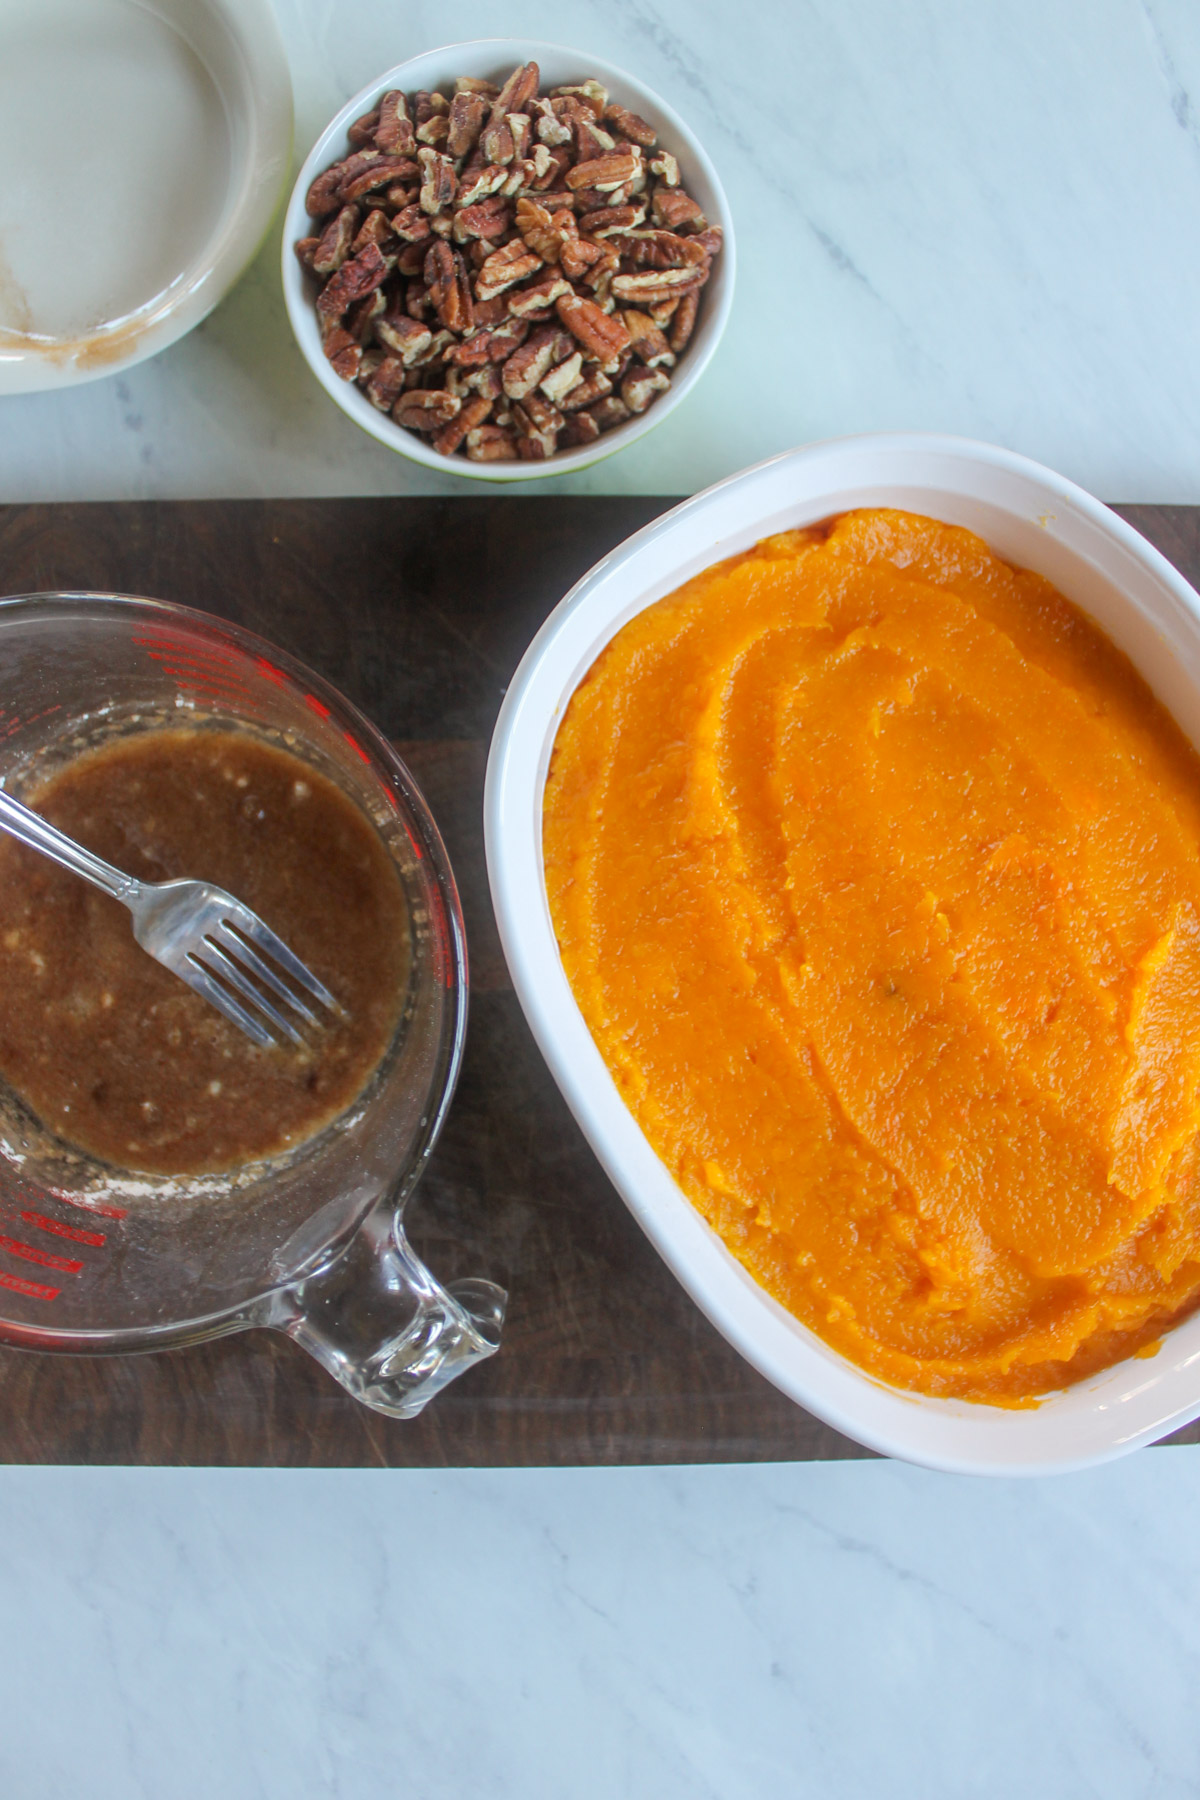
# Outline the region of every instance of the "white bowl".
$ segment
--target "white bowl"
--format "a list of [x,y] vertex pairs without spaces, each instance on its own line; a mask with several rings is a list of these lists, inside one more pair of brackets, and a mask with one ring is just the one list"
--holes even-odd
[[1200,1416],[1200,1313],[1174,1328],[1153,1358],[1133,1358],[1021,1411],[914,1395],[870,1377],[824,1344],[758,1286],[681,1192],[627,1110],[573,998],[560,963],[546,895],[541,856],[541,803],[552,747],[568,699],[601,650],[630,618],[701,570],[768,535],[863,506],[899,507],[973,529],[1004,559],[1044,574],[1127,653],[1194,743],[1200,744],[1200,598],[1167,561],[1116,515],[1067,480],[1011,452],[952,438],[919,434],[890,434],[827,442],[781,455],[698,495],[639,532],[597,565],[567,595],[537,635],[510,685],[497,723],[487,771],[485,822],[489,879],[512,981],[543,1055],[604,1168],[650,1239],[709,1319],[764,1376],[809,1411],[871,1448],[943,1470],[1010,1475],[1074,1469],[1106,1461]]
[[[282,256],[283,287],[289,318],[302,352],[326,392],[356,423],[390,448],[431,469],[494,482],[528,481],[582,470],[638,440],[666,418],[694,387],[716,350],[732,306],[736,262],[733,232],[727,202],[717,173],[700,142],[668,104],[636,78],[587,52],[532,40],[496,38],[448,45],[396,66],[367,85],[345,105],[321,135],[303,165],[286,210]],[[539,63],[543,90],[596,76],[616,99],[657,127],[662,145],[678,157],[683,185],[700,205],[709,223],[723,227],[724,243],[703,294],[694,334],[672,375],[670,389],[643,414],[606,433],[587,447],[560,452],[543,462],[474,463],[459,454],[449,458],[375,408],[358,386],[337,376],[323,352],[314,304],[315,286],[300,267],[292,246],[314,229],[304,206],[308,188],[318,174],[349,151],[347,128],[391,89],[451,92],[459,75],[501,81],[517,66],[531,60]]]
[[108,0],[0,0],[0,163],[6,171],[0,195],[0,395],[58,388],[108,375],[157,353],[200,322],[232,286],[262,241],[284,185],[292,152],[292,93],[286,56],[268,0],[157,0],[146,6]]

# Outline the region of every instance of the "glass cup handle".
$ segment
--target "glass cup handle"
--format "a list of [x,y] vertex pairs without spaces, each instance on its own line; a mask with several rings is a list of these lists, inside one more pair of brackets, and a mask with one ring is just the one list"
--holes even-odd
[[356,1399],[376,1411],[398,1418],[413,1418],[450,1380],[497,1351],[507,1296],[503,1289],[486,1280],[464,1280],[443,1288],[412,1251],[405,1238],[400,1212],[385,1203],[372,1210],[346,1249],[332,1263],[276,1293],[263,1324],[283,1332],[312,1355]]

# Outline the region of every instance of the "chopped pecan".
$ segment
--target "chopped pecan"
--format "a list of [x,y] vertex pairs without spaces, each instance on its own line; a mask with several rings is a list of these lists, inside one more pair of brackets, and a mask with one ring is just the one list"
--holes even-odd
[[440,214],[453,203],[457,189],[457,180],[451,159],[434,149],[423,148],[417,153],[423,182],[420,191],[420,206],[429,215]]
[[[351,246],[351,253],[356,254],[370,242],[377,243],[386,256],[386,246],[391,235],[391,228],[387,213],[376,206],[367,214]],[[397,247],[393,243],[392,250]]]
[[476,300],[474,309],[476,326],[493,327],[502,323],[509,315],[509,307],[504,296],[499,296],[490,300],[482,301]]
[[339,269],[346,260],[358,227],[360,216],[358,208],[351,204],[342,208],[329,222],[322,233],[312,260],[313,271],[319,275],[329,275]]
[[582,368],[582,351],[575,351],[567,358],[550,369],[539,383],[540,391],[551,404],[559,405],[566,394],[579,384]]
[[[419,278],[410,280],[404,298],[405,309],[409,316],[419,321],[426,321],[433,311],[429,290],[424,280]],[[424,256],[429,255],[426,250],[422,259],[422,274],[424,270]]]
[[522,161],[529,155],[532,138],[532,123],[526,114],[513,112],[505,116],[513,139],[515,161]]
[[458,413],[451,421],[434,434],[432,442],[435,449],[445,456],[453,455],[463,442],[468,431],[482,424],[492,411],[493,401],[485,396],[479,396],[462,404]]
[[313,259],[320,242],[320,237],[311,236],[297,240],[294,245],[294,251],[302,267],[311,272],[313,268]]
[[413,117],[418,128],[435,116],[449,114],[449,100],[438,91],[417,90],[413,96]]
[[667,188],[675,188],[679,186],[680,174],[677,158],[661,148],[656,155],[648,161],[649,172],[657,176]]
[[723,244],[723,229],[719,226],[710,226],[686,239],[686,243],[699,245],[710,259],[714,258],[719,254]]
[[419,198],[420,180],[412,182],[395,182],[383,191],[382,198],[377,192],[373,197],[373,203],[396,211],[401,210]]
[[579,235],[573,214],[564,210],[552,214],[547,207],[526,196],[517,200],[515,211],[516,228],[528,248],[545,263],[559,262],[565,239]]
[[699,205],[681,187],[671,188],[660,186],[655,189],[652,200],[652,213],[658,224],[670,231],[676,231],[685,226],[703,230],[707,222]]
[[621,314],[630,333],[632,348],[635,356],[648,368],[660,366],[667,368],[673,367],[676,359],[670,348],[667,338],[649,315],[634,309],[628,309]]
[[335,372],[345,380],[353,380],[359,372],[363,354],[362,349],[348,331],[336,326],[324,339],[323,346],[324,352]]
[[347,135],[351,144],[357,148],[374,144],[376,128],[379,122],[380,110],[377,105],[369,112],[353,122],[348,128]]
[[513,407],[514,418],[519,429],[526,433],[537,431],[555,434],[565,423],[563,415],[554,403],[536,392],[532,392]]
[[517,157],[510,166],[507,179],[501,192],[506,196],[511,198],[530,191],[536,178],[536,166],[532,158],[524,157]]
[[466,385],[478,394],[491,400],[496,400],[502,395],[502,371],[499,363],[491,362],[483,365],[479,368],[465,372]]
[[381,285],[387,274],[387,264],[377,245],[369,244],[361,253],[343,263],[342,267],[332,276],[317,298],[317,311],[329,317],[338,317],[353,302]]
[[549,100],[539,99],[532,104],[531,111],[536,119],[535,129],[537,137],[542,144],[549,147],[555,147],[568,144],[572,139],[572,130],[570,124],[556,116]]
[[596,369],[570,389],[557,403],[565,413],[571,413],[591,405],[596,401],[612,394],[612,382],[602,371]]
[[482,301],[492,298],[543,267],[543,258],[530,251],[522,239],[518,238],[493,252],[482,265],[476,277],[475,293]]
[[571,284],[556,271],[552,271],[533,282],[508,294],[507,311],[517,318],[532,318],[546,315],[559,298],[572,292]]
[[576,295],[561,297],[556,304],[557,316],[583,347],[585,354],[607,371],[629,345],[630,336],[622,320],[617,315],[607,315],[593,302]]
[[306,198],[306,210],[311,217],[320,218],[336,210],[340,204],[339,192],[342,166],[339,162],[314,179],[310,186]]
[[621,385],[621,399],[632,414],[639,414],[645,411],[657,393],[666,391],[670,385],[670,377],[661,369],[647,369],[635,363],[626,375]]
[[482,78],[466,77],[460,77],[455,79],[455,94],[470,93],[479,94],[489,99],[493,99],[500,93],[497,84]]
[[631,415],[629,409],[622,399],[615,394],[604,397],[586,410],[586,414],[595,421],[601,434],[627,421]]
[[414,127],[409,115],[405,94],[393,90],[382,97],[379,109],[379,121],[374,140],[380,150],[411,156],[415,154],[416,144]]
[[397,401],[393,410],[393,418],[406,428],[424,432],[436,432],[461,416],[462,402],[455,396],[444,389],[409,389]]
[[606,261],[606,248],[590,239],[582,238],[577,233],[564,239],[559,261],[564,275],[574,281],[579,281],[592,266]]
[[472,298],[466,266],[460,252],[451,250],[445,242],[437,241],[426,256],[425,279],[433,306],[442,324],[452,331],[464,333],[473,327],[474,321]]
[[581,447],[595,441],[600,436],[600,429],[596,420],[588,412],[576,412],[567,417],[559,442],[566,447]]
[[342,325],[358,341],[365,346],[369,343],[373,334],[372,328],[375,320],[385,311],[386,299],[381,289],[377,289],[351,304],[341,319]]
[[487,99],[484,94],[474,91],[457,91],[450,104],[447,151],[454,159],[465,157],[474,148],[489,110]]
[[657,142],[657,134],[653,126],[638,115],[615,103],[608,103],[603,113],[604,122],[612,124],[620,135],[646,149],[654,147]]
[[486,164],[473,171],[464,170],[459,186],[457,204],[460,208],[469,206],[494,194],[503,188],[508,178],[507,169],[495,164]]
[[391,355],[384,357],[365,385],[368,400],[381,411],[389,413],[404,388],[405,366],[399,357]]
[[[540,164],[536,148],[534,153],[535,171],[534,190],[543,193],[558,189],[562,184],[565,172],[570,165],[570,152],[563,147],[550,147],[546,158]],[[556,202],[559,204],[570,203],[569,190],[565,190],[567,197],[566,201]]]
[[399,358],[405,367],[412,367],[431,347],[433,334],[429,325],[414,318],[390,305],[375,322],[375,337]]
[[608,192],[632,180],[641,167],[641,150],[632,145],[628,150],[617,151],[592,158],[568,170],[565,177],[566,185],[573,190],[591,188],[600,192]]
[[590,164],[595,160],[617,150],[617,140],[608,132],[603,129],[586,109],[580,108],[573,120],[573,125],[577,162]]
[[466,435],[466,455],[470,460],[484,462],[515,459],[517,455],[516,445],[511,431],[502,426],[491,424],[472,428]]
[[407,243],[416,244],[425,242],[431,234],[431,226],[429,216],[419,204],[413,203],[394,216],[390,222],[392,231]]
[[551,99],[574,99],[583,102],[597,119],[603,116],[608,103],[608,92],[598,80],[588,79],[582,83],[574,85],[565,85],[551,89]]
[[418,127],[416,134],[418,144],[436,148],[446,143],[449,135],[449,118],[444,114],[434,116]]
[[424,242],[408,243],[401,251],[396,266],[398,273],[407,278],[420,276],[423,270],[424,256],[426,252]]
[[428,347],[414,358],[413,367],[421,370],[425,386],[430,386],[435,369],[444,369],[446,352],[458,342],[456,334],[443,329],[434,333]]

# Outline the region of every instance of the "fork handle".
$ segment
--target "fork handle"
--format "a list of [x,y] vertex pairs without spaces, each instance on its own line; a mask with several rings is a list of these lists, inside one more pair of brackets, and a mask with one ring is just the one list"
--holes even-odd
[[0,827],[28,847],[41,852],[64,867],[79,875],[127,906],[131,904],[142,884],[138,880],[98,857],[60,831],[39,815],[0,789]]

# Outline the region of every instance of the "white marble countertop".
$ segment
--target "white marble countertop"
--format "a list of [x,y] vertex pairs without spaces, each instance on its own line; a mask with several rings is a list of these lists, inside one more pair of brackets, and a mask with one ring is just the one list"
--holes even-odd
[[[509,33],[554,39],[634,69],[691,123],[719,166],[737,227],[741,270],[733,321],[714,362],[692,398],[645,440],[581,476],[548,480],[541,491],[685,493],[796,443],[868,429],[938,429],[998,442],[1044,461],[1109,500],[1200,502],[1200,336],[1194,322],[1200,275],[1200,19],[1194,0],[935,0],[897,6],[890,0],[771,0],[733,12],[718,0],[564,0],[555,12],[517,0],[499,16],[484,0],[458,0],[451,25],[443,8],[378,0],[276,0],[295,80],[297,163],[342,101],[386,67],[448,39]],[[480,491],[457,475],[426,472],[370,440],[325,397],[294,346],[279,297],[278,226],[241,284],[193,336],[131,372],[63,393],[0,401],[0,498],[15,500]]]
[[[888,1465],[485,1473],[0,1470],[0,1641],[5,1642],[0,1790],[7,1800],[254,1800],[265,1795],[562,1800],[921,1796],[1179,1798],[1196,1794],[1200,1448],[1152,1450],[1090,1475],[1026,1484],[961,1481]],[[720,167],[738,226],[741,270],[735,321],[693,400],[638,447],[553,490],[684,493],[796,442],[865,429],[927,427],[987,438],[1040,458],[1109,499],[1200,502],[1200,14],[1193,0],[808,0],[732,10],[711,0],[564,0],[555,17],[519,0],[503,29],[556,38],[638,70],[698,129]],[[66,393],[0,401],[0,500],[475,492],[454,475],[426,475],[365,438],[327,402],[290,341],[279,296],[277,231],[242,282],[201,329],[152,363]],[[495,32],[495,8],[463,0],[453,15],[415,0],[277,0],[297,89],[297,160],[342,99],[387,65],[444,40]]]

